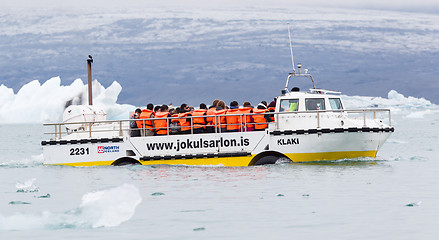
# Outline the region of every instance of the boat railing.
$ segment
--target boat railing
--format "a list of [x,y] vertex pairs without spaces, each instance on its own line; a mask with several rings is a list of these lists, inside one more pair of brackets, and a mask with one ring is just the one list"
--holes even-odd
[[[81,137],[95,138],[100,136],[99,133],[105,133],[112,132],[114,137],[123,137],[130,134],[133,131],[139,131],[142,136],[146,136],[145,132],[149,128],[131,128],[131,124],[136,125],[140,121],[144,127],[147,121],[167,121],[166,127],[161,128],[150,128],[155,132],[159,130],[166,130],[166,135],[173,135],[172,130],[179,130],[183,126],[174,126],[170,124],[172,120],[189,119],[190,125],[183,127],[190,128],[190,134],[198,134],[196,128],[211,129],[210,133],[220,133],[227,132],[227,126],[238,126],[237,131],[250,131],[253,125],[253,131],[265,130],[265,126],[260,129],[256,129],[255,125],[266,125],[271,124],[270,121],[257,123],[253,121],[247,121],[248,117],[258,115],[268,115],[272,119],[276,129],[279,129],[280,122],[278,121],[286,117],[302,116],[315,118],[314,126],[318,129],[324,127],[322,117],[331,115],[344,116],[350,119],[363,120],[363,127],[368,127],[368,120],[374,120],[378,119],[382,120],[389,126],[391,126],[391,115],[389,109],[355,109],[351,110],[325,110],[303,111],[281,112],[252,113],[238,114],[207,115],[199,116],[174,117],[160,118],[111,120],[80,122],[52,123],[47,123],[43,125],[47,128],[53,128],[44,134],[52,136],[51,139],[58,140],[63,138],[64,136],[76,133],[81,135]],[[208,118],[212,118],[213,121],[200,125],[194,124],[194,119],[199,118]],[[235,123],[228,123],[222,120],[234,116],[239,117],[239,122]]]

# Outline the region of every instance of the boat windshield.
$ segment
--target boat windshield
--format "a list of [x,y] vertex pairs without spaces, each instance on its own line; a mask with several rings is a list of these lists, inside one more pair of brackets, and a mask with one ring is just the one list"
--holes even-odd
[[340,98],[330,98],[329,100],[332,110],[342,110],[343,108]]
[[325,110],[325,103],[324,98],[307,98],[309,99],[305,99],[306,110]]
[[280,112],[287,112],[298,111],[298,109],[299,99],[282,99],[280,105]]

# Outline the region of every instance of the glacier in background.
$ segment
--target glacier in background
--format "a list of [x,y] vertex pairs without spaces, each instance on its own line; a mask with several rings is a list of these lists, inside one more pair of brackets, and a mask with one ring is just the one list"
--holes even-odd
[[[12,89],[0,84],[0,123],[46,123],[61,122],[64,109],[69,105],[73,104],[76,105],[88,103],[88,86],[80,79],[76,79],[71,85],[63,86],[59,77],[55,77],[48,80],[42,84],[36,80],[32,81],[25,85],[15,94]],[[424,98],[406,97],[392,89],[388,94],[387,98],[364,96],[343,96],[344,102],[347,108],[390,108],[394,114],[402,114],[408,117],[422,117],[426,114],[435,113],[439,112],[439,107]],[[122,90],[122,86],[118,82],[114,82],[106,88],[96,80],[93,80],[94,105],[101,107],[106,111],[108,120],[129,119],[129,113],[134,111],[136,106],[127,104],[121,104],[117,103],[118,97]],[[193,101],[188,103],[197,107],[199,103]],[[230,99],[223,99],[228,102],[233,101]],[[166,102],[157,104],[168,104]],[[137,107],[144,107],[146,104]],[[256,101],[253,105],[257,105]]]

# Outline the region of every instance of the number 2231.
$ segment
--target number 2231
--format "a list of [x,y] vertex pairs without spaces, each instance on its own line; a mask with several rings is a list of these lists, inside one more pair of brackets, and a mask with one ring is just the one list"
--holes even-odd
[[70,148],[70,155],[89,155],[89,148]]

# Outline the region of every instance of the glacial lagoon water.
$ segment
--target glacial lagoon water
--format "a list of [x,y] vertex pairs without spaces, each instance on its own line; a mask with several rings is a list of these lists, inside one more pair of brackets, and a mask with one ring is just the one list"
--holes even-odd
[[326,162],[281,164],[262,166],[231,168],[216,166],[205,167],[171,166],[82,167],[46,166],[42,164],[42,149],[39,142],[45,138],[41,124],[0,124],[0,233],[3,239],[29,238],[35,239],[250,239],[438,239],[439,208],[438,174],[439,166],[439,110],[437,106],[407,108],[402,105],[393,109],[392,124],[396,129],[375,158],[350,159]]

